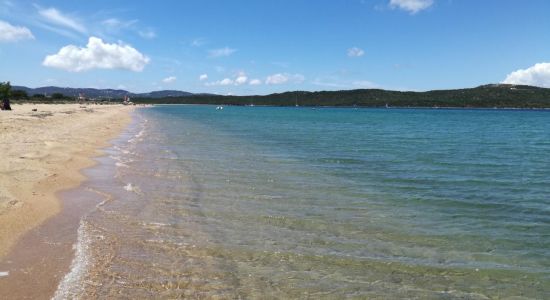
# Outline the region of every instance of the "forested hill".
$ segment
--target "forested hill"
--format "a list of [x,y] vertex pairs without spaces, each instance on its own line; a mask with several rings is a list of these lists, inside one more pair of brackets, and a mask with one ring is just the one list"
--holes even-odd
[[550,108],[550,89],[530,86],[501,84],[492,84],[467,89],[437,90],[422,92],[406,92],[375,89],[368,89],[310,92],[301,91],[289,92],[259,96],[230,96],[208,95],[193,95],[182,97],[148,98],[134,98],[135,103],[192,104],[244,105],[301,106],[348,106],[381,107],[389,106],[394,107],[485,107],[544,108]]

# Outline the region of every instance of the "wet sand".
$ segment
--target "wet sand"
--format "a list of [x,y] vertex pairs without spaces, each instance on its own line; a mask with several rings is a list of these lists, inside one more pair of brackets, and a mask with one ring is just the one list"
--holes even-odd
[[85,178],[79,171],[94,164],[93,157],[101,154],[100,149],[104,147],[130,123],[132,107],[113,105],[80,105],[76,104],[48,105],[12,105],[13,111],[0,111],[0,291],[3,296],[12,296],[16,298],[49,298],[55,290],[58,282],[68,269],[71,259],[72,246],[76,238],[76,230],[81,213],[97,203],[91,198],[98,199],[97,195],[72,195],[73,201],[60,202],[59,197],[61,192],[78,186]]

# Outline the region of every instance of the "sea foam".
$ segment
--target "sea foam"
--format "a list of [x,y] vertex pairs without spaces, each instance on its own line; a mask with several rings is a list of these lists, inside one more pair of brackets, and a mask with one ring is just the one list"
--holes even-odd
[[84,221],[81,221],[78,230],[78,236],[76,244],[72,246],[75,248],[75,256],[71,264],[70,270],[61,281],[52,299],[54,300],[71,299],[79,299],[83,288],[82,281],[86,272],[87,267],[89,264],[90,255],[89,245],[91,241],[86,229],[87,225]]

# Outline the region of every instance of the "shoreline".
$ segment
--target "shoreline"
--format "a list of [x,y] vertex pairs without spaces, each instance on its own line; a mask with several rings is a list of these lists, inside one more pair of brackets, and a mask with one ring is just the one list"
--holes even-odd
[[325,106],[320,105],[318,106],[307,105],[295,106],[273,105],[251,105],[217,104],[171,103],[140,103],[140,105],[155,106],[210,106],[214,107],[216,106],[239,107],[255,107],[278,108],[298,108],[321,109],[331,108],[338,109],[359,109],[402,110],[423,110],[421,109],[430,110],[471,110],[478,111],[476,110],[501,111],[550,111],[550,107],[533,108],[525,107],[471,107],[449,106],[442,106],[438,107],[430,106],[391,106],[387,107],[383,106]]
[[[2,156],[0,163],[0,275],[0,290],[4,296],[10,295],[14,298],[30,295],[45,297],[44,292],[50,293],[49,298],[55,291],[59,282],[67,271],[73,256],[66,252],[74,252],[73,245],[76,240],[76,229],[73,233],[67,224],[74,224],[76,217],[80,218],[87,206],[97,204],[88,196],[73,195],[69,197],[61,196],[70,194],[70,190],[77,188],[88,178],[81,171],[97,164],[96,158],[103,155],[103,149],[128,126],[132,120],[133,107],[118,105],[109,106],[69,104],[53,105],[15,104],[12,112],[1,112],[0,117],[0,152]],[[48,232],[59,237],[56,241],[49,241]],[[39,282],[41,287],[35,286]]]

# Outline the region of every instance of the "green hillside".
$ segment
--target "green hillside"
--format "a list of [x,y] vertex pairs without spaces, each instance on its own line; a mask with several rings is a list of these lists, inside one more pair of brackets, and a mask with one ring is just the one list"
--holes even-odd
[[406,92],[375,89],[367,89],[311,92],[299,91],[281,93],[262,96],[230,96],[208,95],[196,95],[181,97],[170,97],[157,99],[149,98],[134,98],[135,103],[191,104],[245,105],[262,105],[285,106],[340,106],[385,107],[386,105],[396,107],[494,107],[537,108],[550,108],[550,89],[528,86],[495,84],[480,86],[475,88],[447,90],[438,90],[422,92]]

